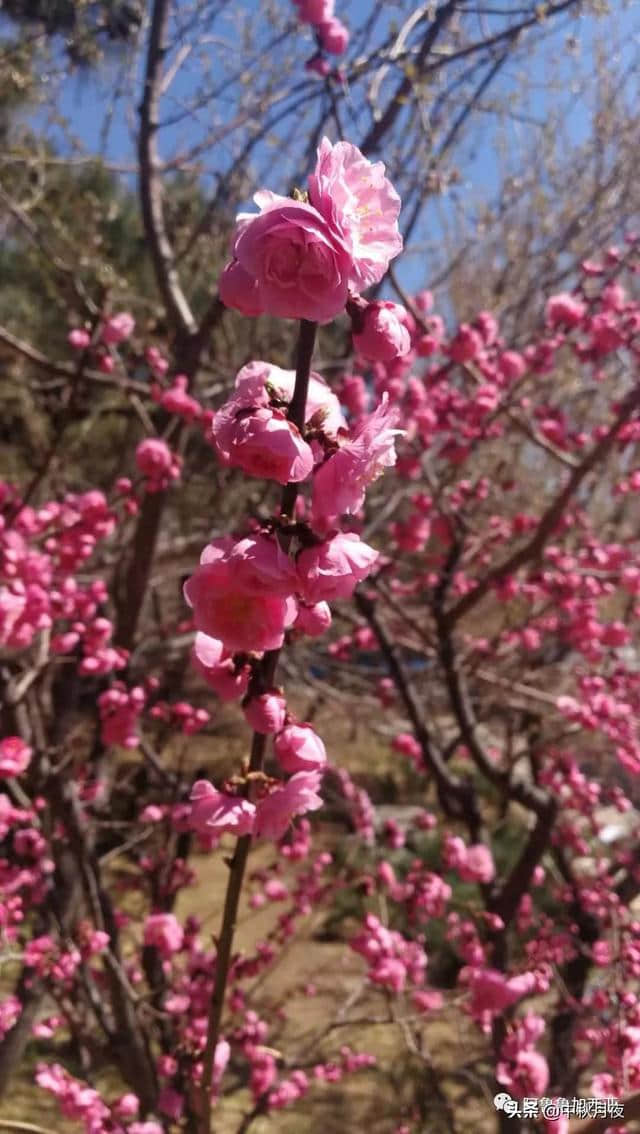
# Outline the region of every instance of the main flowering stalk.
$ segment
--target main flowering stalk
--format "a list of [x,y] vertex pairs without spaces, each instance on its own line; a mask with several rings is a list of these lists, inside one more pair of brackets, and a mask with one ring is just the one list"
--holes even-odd
[[[216,1048],[218,1043],[239,904],[247,861],[252,841],[252,834],[239,836],[231,860],[220,933],[217,944],[216,969],[208,1020],[207,1035],[200,1086],[200,1101],[199,1112],[200,1134],[210,1134],[212,1081]],[[301,320],[297,350],[294,392],[287,410],[287,418],[303,433],[307,398],[317,323]],[[266,652],[256,675],[257,695],[273,687],[281,647]],[[251,774],[262,771],[268,737],[266,733],[254,731],[252,739],[246,793],[251,791]],[[280,512],[284,518],[293,518],[299,485],[293,481],[283,488]],[[279,537],[284,551],[288,550],[290,536],[283,534]]]

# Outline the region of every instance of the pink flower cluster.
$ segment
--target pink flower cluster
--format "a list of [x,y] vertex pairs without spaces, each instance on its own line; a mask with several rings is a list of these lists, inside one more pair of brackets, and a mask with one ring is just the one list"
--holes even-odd
[[334,0],[293,0],[298,10],[298,15],[301,23],[311,25],[315,31],[320,51],[308,61],[306,68],[325,77],[330,71],[330,66],[321,53],[322,49],[330,54],[340,55],[345,52],[349,42],[349,33],[346,27],[334,14]]
[[85,327],[78,327],[71,330],[68,335],[68,343],[74,350],[83,351],[91,351],[93,361],[103,373],[109,374],[114,371],[116,358],[109,348],[119,346],[130,338],[135,327],[135,320],[129,312],[120,312],[106,318],[93,337]]
[[37,641],[41,632],[46,630],[49,656],[76,655],[79,673],[87,675],[108,674],[126,665],[127,653],[112,644],[113,624],[101,615],[101,608],[107,597],[107,587],[101,578],[80,581],[78,576],[100,543],[109,537],[116,527],[117,516],[102,492],[95,490],[80,494],[68,493],[61,502],[50,501],[37,508],[21,507],[10,486],[0,481],[0,506],[14,503],[14,516],[10,522],[0,513],[0,645],[13,649],[27,649]]
[[365,958],[368,964],[368,979],[373,983],[389,989],[396,993],[402,993],[408,981],[416,988],[423,987],[428,958],[421,945],[404,937],[399,931],[387,929],[375,915],[367,913],[361,932],[350,941],[351,948]]
[[8,736],[0,740],[0,779],[18,776],[24,773],[28,767],[32,756],[32,749],[19,736]]
[[135,748],[139,745],[138,722],[146,703],[146,692],[142,686],[136,686],[128,690],[122,682],[116,682],[108,689],[101,693],[98,699],[102,739],[105,745],[117,745],[127,748]]
[[349,297],[381,280],[391,259],[401,251],[402,243],[397,222],[401,201],[384,175],[383,163],[372,164],[351,143],[341,142],[334,145],[325,137],[319,148],[315,172],[309,179],[308,201],[288,199],[263,189],[253,197],[261,212],[238,215],[230,262],[220,278],[220,296],[224,304],[251,316],[266,313],[281,317],[327,323],[345,309]]
[[138,444],[135,455],[136,464],[139,471],[145,479],[145,488],[147,492],[152,493],[160,492],[168,487],[171,482],[179,478],[182,465],[182,461],[179,455],[173,453],[165,441],[160,438],[147,438]]

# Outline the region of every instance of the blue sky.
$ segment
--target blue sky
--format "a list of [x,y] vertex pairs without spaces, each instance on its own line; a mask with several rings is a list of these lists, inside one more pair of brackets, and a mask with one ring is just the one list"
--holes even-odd
[[[480,113],[475,120],[472,139],[454,155],[462,180],[451,200],[439,198],[436,208],[428,209],[423,229],[437,237],[438,220],[468,201],[489,200],[496,192],[506,165],[511,163],[516,173],[521,154],[535,136],[535,123],[544,121],[551,115],[560,114],[570,145],[579,145],[588,135],[591,112],[599,94],[595,82],[590,86],[586,100],[576,95],[573,85],[578,76],[595,75],[594,55],[605,40],[614,65],[622,73],[638,55],[638,32],[640,21],[637,5],[613,1],[614,14],[605,19],[561,17],[542,49],[505,68],[484,101],[488,106],[493,98],[508,98],[511,92],[527,88],[523,121],[510,121],[506,127],[507,149],[498,155],[496,121],[489,113]],[[100,152],[107,161],[124,166],[135,164],[135,119],[127,121],[125,101],[115,103],[108,130],[104,129],[105,116],[120,78],[119,66],[114,57],[101,74],[81,73],[69,78],[63,87],[60,109],[69,126],[67,136],[55,127],[48,127],[62,150],[68,149],[69,134],[75,138],[80,149],[88,153]],[[174,129],[163,131],[159,141],[164,156],[195,141],[199,127],[187,119]],[[286,50],[295,52],[293,78],[306,81],[303,65],[314,49],[309,31],[300,28]],[[337,0],[336,9],[352,29],[358,28],[373,5],[371,0]],[[175,100],[187,100],[193,95],[198,73],[187,65],[180,71],[172,91]],[[399,14],[404,17],[414,6],[405,0],[380,6],[378,35],[386,34],[391,20]],[[244,9],[248,20],[255,21],[264,9],[259,0],[245,0],[234,5],[232,10]],[[408,256],[401,271],[407,287],[414,283],[414,269]],[[268,186],[276,191],[287,191],[288,185],[278,183],[279,163],[274,163],[274,183]],[[638,98],[638,73],[626,97]],[[568,47],[568,37],[573,34],[580,43],[577,52]],[[232,28],[222,22],[216,30],[233,38]],[[43,125],[49,111],[44,108],[34,119]],[[272,35],[272,28],[265,26],[265,37]]]

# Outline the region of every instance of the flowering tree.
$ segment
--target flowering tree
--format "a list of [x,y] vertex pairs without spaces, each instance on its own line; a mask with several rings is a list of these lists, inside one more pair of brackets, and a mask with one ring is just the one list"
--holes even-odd
[[[58,1062],[40,1064],[36,1081],[88,1128],[147,1134],[176,1125],[204,1133],[231,1066],[240,1089],[248,1079],[254,1101],[238,1128],[309,1093],[308,1057],[290,1056],[282,1071],[266,1042],[270,1028],[251,1005],[247,983],[269,965],[313,904],[353,889],[384,898],[384,919],[364,900],[361,926],[347,944],[365,963],[365,989],[377,990],[409,1049],[426,1061],[448,1120],[456,1124],[442,1074],[421,1046],[423,1023],[442,1008],[437,964],[453,966],[457,1003],[487,1038],[496,1084],[518,1100],[577,1090],[589,1068],[596,1093],[618,1098],[635,1085],[637,925],[628,911],[638,880],[637,847],[604,834],[606,801],[623,814],[632,804],[621,782],[606,785],[591,767],[584,731],[609,740],[626,777],[637,771],[632,641],[634,536],[623,527],[636,479],[624,453],[635,441],[639,394],[623,385],[634,353],[639,311],[618,278],[635,267],[635,244],[584,265],[580,287],[548,300],[544,325],[531,342],[509,350],[489,312],[447,336],[426,292],[414,297],[408,310],[358,294],[379,280],[398,251],[398,198],[383,172],[349,144],[322,142],[307,195],[257,194],[258,214],[241,214],[220,295],[250,316],[265,311],[301,321],[295,373],[261,361],[242,367],[229,398],[212,414],[188,394],[182,378],[152,386],[152,397],[177,419],[203,432],[223,465],[282,485],[280,503],[209,543],[184,589],[193,617],[195,666],[219,697],[240,700],[253,736],[249,758],[219,785],[164,766],[143,722],[190,735],[207,724],[207,711],[161,698],[158,678],[107,682],[130,664],[102,610],[108,591],[101,578],[83,577],[91,557],[144,496],[152,500],[180,476],[181,462],[164,439],[151,437],[137,445],[138,483],[120,477],[110,499],[94,491],[35,508],[6,485],[3,536],[3,639],[14,662],[5,670],[8,733],[2,742],[5,858],[5,940],[18,950],[20,970],[14,991],[4,1001],[2,1066],[5,1082],[30,1031],[42,1039],[68,1033],[87,1077],[105,1050],[130,1089],[113,1100],[71,1074]],[[358,862],[333,869],[327,852],[313,856],[305,813],[320,809],[328,756],[318,733],[289,709],[276,672],[284,642],[313,643],[331,624],[330,603],[355,597],[356,623],[327,648],[335,671],[357,649],[374,650],[386,670],[371,692],[404,728],[391,735],[392,747],[413,761],[416,799],[433,805],[377,828],[371,803],[340,766],[331,772],[361,843]],[[179,920],[175,898],[194,878],[187,861],[193,837],[213,851],[228,835],[234,839],[220,929],[210,950],[194,916]],[[293,903],[253,958],[234,953],[234,933],[251,845],[275,839],[280,853],[262,876],[263,900]],[[106,851],[101,830],[118,798],[105,781],[112,745],[140,750],[149,766],[144,799],[129,802],[124,836]],[[96,692],[101,725],[87,764],[69,776],[66,660]],[[317,328],[346,310],[352,319],[357,372],[343,374],[337,395],[311,367]],[[134,323],[123,312],[69,336],[81,370],[101,351],[125,351]],[[618,453],[607,482],[619,507],[616,542],[597,530],[583,488]],[[512,458],[551,464],[540,499],[524,510],[515,469],[503,472],[505,445],[518,443]],[[395,463],[400,445],[393,513],[384,507],[377,482],[372,506],[383,554],[367,543],[366,488]],[[134,865],[125,887],[147,910],[140,937],[104,868],[115,854]],[[565,413],[574,364],[594,386],[593,419],[582,413],[579,431]],[[339,1075],[371,1066],[375,1055],[343,1047]],[[409,1124],[422,1121],[421,1095],[406,1105]],[[566,1129],[569,1115],[548,1111],[547,1129]],[[411,671],[422,657],[429,679],[423,691]],[[602,1066],[589,1052],[593,1035],[601,1036]],[[149,350],[149,364],[162,379],[163,359]],[[336,1077],[316,1058],[315,1080]],[[282,880],[282,860],[292,864],[294,882]],[[481,623],[475,609],[496,595]]]

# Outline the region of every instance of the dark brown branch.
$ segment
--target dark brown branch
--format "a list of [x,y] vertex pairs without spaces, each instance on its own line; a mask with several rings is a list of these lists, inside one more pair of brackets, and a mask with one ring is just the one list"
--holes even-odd
[[425,769],[433,774],[441,804],[447,815],[465,820],[475,836],[480,829],[481,823],[472,783],[458,778],[452,774],[441,754],[434,743],[422,715],[417,696],[410,679],[403,666],[397,651],[377,615],[374,602],[358,589],[354,596],[355,604],[373,632],[410,721],[416,738],[421,747]]
[[152,257],[157,283],[174,328],[183,334],[193,334],[196,330],[196,322],[184,293],[175,267],[173,250],[166,229],[163,204],[163,193],[156,139],[159,124],[158,115],[160,92],[162,80],[162,65],[166,52],[166,34],[171,0],[155,0],[152,8],[147,53],[143,96],[140,108],[140,128],[138,141],[139,189],[143,222]]
[[[367,156],[378,149],[384,137],[393,126],[413,86],[413,80],[409,75],[405,75],[399,84],[381,116],[373,125],[362,142],[360,149]],[[434,19],[426,32],[416,60],[416,73],[419,77],[428,55],[442,31],[451,20],[458,6],[457,0],[450,0],[438,9]]]
[[[52,360],[25,341],[20,339],[5,328],[0,326],[0,342],[7,346],[15,353],[26,359],[34,365],[50,374],[63,380],[59,385],[63,385],[73,379],[76,368],[72,363],[58,362]],[[114,388],[146,395],[149,391],[148,384],[127,378],[122,380],[117,376],[105,374],[94,370],[83,370],[83,381],[88,381]],[[54,388],[53,384],[47,384],[47,390]]]

